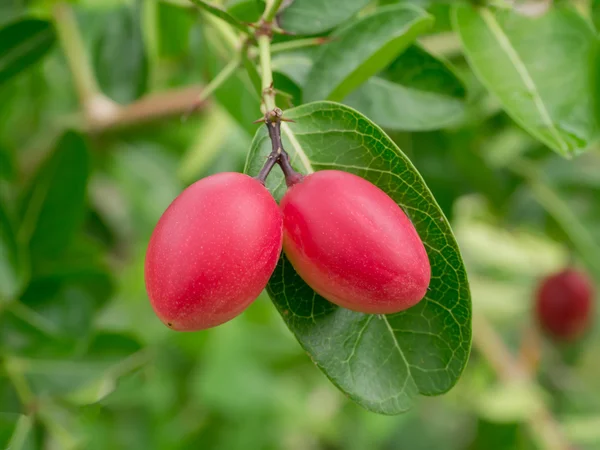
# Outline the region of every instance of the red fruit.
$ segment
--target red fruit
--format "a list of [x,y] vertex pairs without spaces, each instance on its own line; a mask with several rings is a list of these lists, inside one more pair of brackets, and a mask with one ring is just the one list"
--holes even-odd
[[145,281],[151,303],[158,317],[172,329],[183,331],[200,330],[216,326],[232,319],[246,309],[265,287],[276,265],[282,247],[282,216],[277,204],[266,188],[255,179],[241,173],[220,173],[203,179],[190,186],[177,197],[161,217],[150,240],[145,261]]
[[319,294],[331,302],[348,309],[366,313],[392,313],[404,310],[416,304],[425,296],[430,280],[430,266],[426,252],[420,238],[411,222],[401,209],[387,194],[371,183],[355,175],[341,171],[327,170],[309,175],[289,189],[280,203],[284,219],[284,251],[299,275]]
[[543,279],[539,287],[537,293],[536,312],[538,321],[542,328],[552,337],[558,340],[567,341],[577,339],[589,328],[593,315],[593,286],[587,275],[572,269],[567,269]]

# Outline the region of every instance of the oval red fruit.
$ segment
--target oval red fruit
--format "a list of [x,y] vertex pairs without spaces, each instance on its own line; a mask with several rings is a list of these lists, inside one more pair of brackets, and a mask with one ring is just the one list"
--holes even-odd
[[282,216],[277,204],[266,188],[255,179],[241,173],[220,173],[203,179],[190,186],[177,197],[161,217],[150,239],[145,262],[145,276],[147,291],[157,316],[172,329],[183,331],[199,330],[213,327],[234,318],[247,308],[265,287],[276,265],[282,247]]
[[594,292],[592,284],[587,275],[570,268],[544,278],[538,289],[536,299],[536,313],[539,324],[546,333],[557,340],[568,341],[576,339],[582,335],[588,328],[593,316],[593,300]]
[[280,205],[284,219],[284,251],[299,275],[319,294],[331,302],[348,309],[366,313],[392,313],[404,310],[416,304],[425,296],[430,280],[430,264],[423,244],[412,223],[398,205],[384,192],[363,178],[341,171],[327,170],[313,173],[291,187],[283,198]]

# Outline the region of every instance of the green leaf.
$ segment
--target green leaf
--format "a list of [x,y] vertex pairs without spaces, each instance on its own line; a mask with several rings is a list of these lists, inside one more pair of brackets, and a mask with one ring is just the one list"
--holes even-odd
[[40,168],[24,199],[22,220],[19,236],[29,243],[32,264],[36,265],[44,261],[52,261],[67,249],[75,234],[83,222],[85,210],[86,189],[89,171],[89,159],[87,145],[83,137],[75,132],[67,132],[61,138],[48,158]]
[[357,12],[368,4],[370,0],[354,0],[334,1],[312,0],[295,0],[278,15],[278,20],[282,28],[289,32],[297,34],[318,34],[333,28],[352,17]]
[[53,26],[51,22],[40,19],[25,18],[8,24],[0,29],[0,84],[8,80],[18,74],[43,58],[51,49],[56,41],[56,34]]
[[448,64],[428,53],[419,46],[411,46],[377,77],[373,77],[346,98],[345,103],[359,110],[381,126],[388,129],[418,131],[439,129],[460,123],[464,116],[466,91],[463,83]]
[[332,41],[323,47],[317,58],[309,75],[305,89],[305,101],[311,101],[324,99],[340,101],[369,78],[384,68],[414,41],[416,37],[430,27],[433,21],[432,17],[422,10],[408,5],[393,6],[380,8],[373,13],[349,24],[332,34]]
[[597,39],[592,28],[575,10],[567,7],[555,7],[541,17],[535,18],[526,17],[509,11],[499,11],[494,13],[487,8],[456,7],[453,13],[454,26],[462,41],[469,62],[481,82],[499,99],[507,113],[520,125],[539,140],[563,156],[569,157],[585,149],[597,135],[597,123],[594,115],[591,61],[597,49]]
[[225,10],[217,6],[211,4],[202,0],[190,0],[192,3],[205,11],[223,20],[236,28],[244,33],[248,33],[248,27],[239,21]]
[[[296,169],[304,173],[327,169],[337,169],[354,173],[372,182],[387,192],[410,217],[425,245],[431,264],[432,276],[428,294],[418,305],[403,312],[385,316],[361,314],[338,307],[319,296],[298,276],[286,258],[282,257],[267,287],[270,296],[288,326],[319,368],[347,395],[367,409],[384,414],[396,414],[409,409],[416,395],[437,395],[447,391],[454,385],[465,367],[469,353],[471,337],[471,304],[468,280],[458,247],[449,224],[417,170],[388,136],[376,125],[356,111],[343,105],[327,102],[317,102],[286,111],[286,117],[296,122],[283,125],[283,142]],[[256,135],[249,155],[245,172],[251,175],[257,174],[270,150],[270,143],[264,126]],[[274,171],[267,180],[267,186],[279,200],[286,190],[281,171]]]
[[5,207],[0,201],[0,303],[11,300],[18,296],[25,284],[28,273],[26,262],[26,255],[16,237],[13,224]]
[[107,13],[105,19],[106,23],[94,46],[94,66],[100,87],[111,98],[122,103],[128,103],[138,98],[147,91],[149,64],[142,33],[139,9],[134,6],[125,6]]

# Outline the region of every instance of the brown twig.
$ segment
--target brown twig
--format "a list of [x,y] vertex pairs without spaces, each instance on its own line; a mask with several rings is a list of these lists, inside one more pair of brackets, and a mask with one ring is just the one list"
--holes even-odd
[[88,119],[86,127],[86,131],[93,133],[99,133],[145,123],[176,116],[186,114],[192,109],[196,110],[205,108],[209,101],[205,100],[198,104],[197,100],[203,91],[203,87],[196,85],[148,95],[133,103],[126,106],[120,107],[112,114]]

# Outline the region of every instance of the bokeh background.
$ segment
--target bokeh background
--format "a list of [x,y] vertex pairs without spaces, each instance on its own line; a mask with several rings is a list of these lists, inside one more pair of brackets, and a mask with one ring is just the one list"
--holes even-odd
[[[361,409],[330,384],[297,343],[264,293],[243,315],[218,328],[197,333],[176,333],[164,327],[152,313],[144,287],[143,264],[147,241],[161,213],[184,187],[204,176],[221,171],[242,171],[260,112],[257,99],[247,95],[247,76],[240,72],[186,120],[182,120],[202,88],[231,57],[219,25],[183,2],[104,0],[82,0],[72,5],[40,1],[0,0],[0,27],[29,16],[50,22],[75,20],[82,35],[82,49],[73,34],[49,44],[44,59],[0,83],[0,447],[15,449],[236,449],[335,450],[389,449],[500,450],[540,448],[527,428],[540,400],[548,406],[575,449],[600,449],[600,333],[595,326],[579,344],[561,347],[538,335],[531,311],[536,284],[542,276],[571,264],[588,271],[590,260],[600,261],[600,152],[597,147],[570,161],[564,160],[517,127],[473,77],[448,22],[448,3],[422,2],[439,20],[423,44],[452,62],[467,83],[469,96],[464,117],[445,129],[433,131],[390,131],[391,136],[414,162],[451,221],[467,265],[476,315],[489,321],[506,346],[534,375],[535,382],[500,383],[496,372],[475,347],[468,366],[457,386],[443,397],[418,399],[413,410],[397,417],[380,416]],[[71,70],[65,56],[65,41],[72,54],[82,50],[104,95],[85,98],[86,86],[76,81],[86,69]],[[260,14],[261,2],[226,1],[239,17],[252,20]],[[301,94],[282,70],[275,77],[292,91],[296,105]],[[284,55],[275,58],[275,67],[289,66]],[[580,3],[591,22],[591,2]],[[309,58],[313,48],[292,55]],[[142,98],[147,99],[130,109],[123,107]]]

